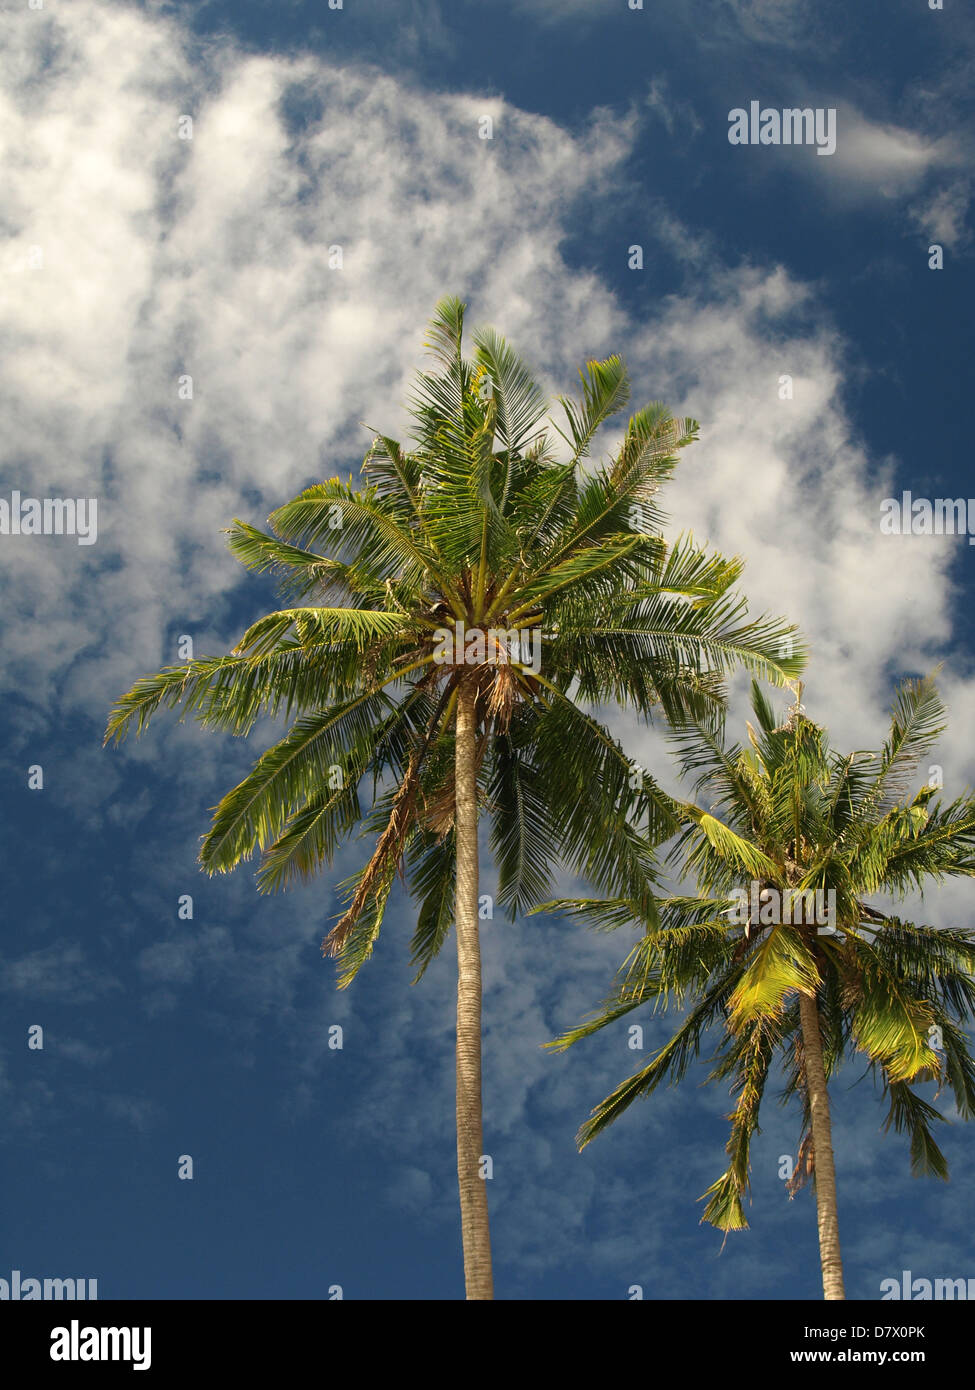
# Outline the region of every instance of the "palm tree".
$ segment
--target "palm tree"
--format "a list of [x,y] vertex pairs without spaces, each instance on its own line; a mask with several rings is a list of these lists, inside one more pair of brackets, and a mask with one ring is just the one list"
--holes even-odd
[[693,720],[674,734],[683,776],[694,774],[712,804],[674,803],[683,826],[671,858],[696,880],[699,896],[668,898],[654,922],[626,898],[558,900],[536,910],[562,912],[602,928],[641,922],[646,933],[620,969],[612,994],[595,1017],[549,1045],[561,1050],[642,1005],[689,1007],[670,1039],[596,1107],[578,1134],[580,1149],[616,1119],[637,1097],[683,1079],[713,1026],[719,1031],[708,1080],[729,1080],[737,1098],[728,1145],[729,1167],[708,1190],[704,1220],[726,1231],[747,1226],[742,1201],[749,1184],[749,1151],[769,1073],[778,1055],[786,1066],[783,1102],[798,1094],[802,1104],[801,1140],[789,1194],[814,1177],[824,1298],[845,1298],[827,1082],[849,1055],[860,1053],[890,1104],[885,1127],[909,1133],[912,1173],[948,1177],[931,1125],[945,1117],[914,1088],[929,1080],[949,1089],[962,1118],[975,1110],[975,1068],[963,1028],[975,1011],[975,933],[964,928],[938,929],[902,920],[878,903],[877,894],[893,901],[932,880],[975,875],[975,797],[965,794],[944,807],[928,785],[910,797],[909,788],[943,728],[944,707],[931,678],[903,684],[896,697],[888,739],[880,752],[832,753],[823,730],[809,721],[798,702],[780,726],[758,685],[751,683],[757,730],[748,724],[750,747],[725,746],[719,720]]
[[486,1188],[479,1169],[482,1153],[478,821],[485,811],[498,873],[497,897],[513,917],[550,893],[555,867],[566,863],[600,890],[636,897],[651,915],[655,864],[651,843],[675,829],[668,801],[648,777],[633,787],[630,760],[585,705],[623,700],[645,716],[657,707],[669,718],[703,717],[723,699],[722,673],[738,663],[780,682],[799,670],[803,653],[791,646],[794,629],[766,619],[747,623],[744,601],[731,590],[742,566],[680,539],[671,549],[660,537],[656,494],[698,428],[654,403],[633,414],[613,460],[586,473],[582,466],[598,429],[629,399],[627,373],[619,356],[585,364],[581,400],[560,399],[565,427],[545,428],[546,403],[523,363],[492,329],[474,333],[474,359],[462,355],[464,304],[451,296],[438,303],[426,341],[437,370],[418,373],[411,403],[413,447],[377,433],[365,457],[361,489],[332,477],[274,511],[269,534],[238,519],[228,533],[231,550],[249,569],[281,577],[287,606],[254,622],[230,655],[189,661],[140,680],[113,707],[106,739],[144,728],[159,706],[181,707],[207,726],[246,735],[259,715],[286,715],[292,726],[218,806],[199,856],[206,872],[225,873],[260,852],[259,888],[277,890],[317,871],[358,826],[376,838],[368,862],[341,886],[344,910],[322,945],[340,964],[339,987],[347,986],[373,950],[398,869],[419,905],[411,955],[420,977],[457,921],[457,1151],[467,1298],[493,1297]]

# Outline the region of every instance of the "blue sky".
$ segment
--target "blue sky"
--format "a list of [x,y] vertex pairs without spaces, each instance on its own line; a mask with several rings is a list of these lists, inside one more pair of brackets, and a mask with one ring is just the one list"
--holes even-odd
[[[570,389],[585,356],[624,353],[639,401],[661,398],[703,425],[666,498],[673,524],[744,558],[751,606],[796,619],[813,647],[804,700],[841,747],[879,744],[895,678],[940,664],[952,722],[938,755],[952,796],[974,780],[972,626],[975,555],[962,537],[881,536],[880,501],[905,489],[929,498],[970,493],[973,22],[959,3],[741,0],[628,8],[625,0],[369,3],[148,4],[47,0],[5,6],[0,63],[3,474],[0,495],[98,497],[98,544],[61,536],[0,536],[5,892],[0,1040],[0,1271],[98,1278],[101,1297],[272,1298],[457,1298],[462,1287],[453,1142],[452,960],[449,952],[411,989],[408,905],[398,902],[373,961],[342,994],[318,946],[335,906],[330,878],[275,899],[257,895],[250,870],[208,881],[194,862],[210,809],[274,736],[260,726],[245,745],[161,717],[142,742],[101,749],[107,707],[137,676],[174,660],[183,633],[198,654],[224,652],[275,595],[238,568],[219,532],[236,515],[256,523],[312,480],[358,468],[371,424],[397,436],[425,322],[438,296],[454,291],[518,345],[551,394]],[[690,1083],[636,1108],[580,1157],[571,1142],[578,1123],[635,1062],[623,1026],[559,1057],[540,1046],[599,1002],[627,945],[545,921],[485,924],[485,1122],[498,1296],[523,1299],[682,1298],[817,1298],[819,1279],[812,1195],[786,1200],[777,1160],[795,1149],[799,1116],[770,1106],[754,1154],[751,1229],[728,1240],[700,1224],[696,1200],[722,1169],[728,1095]],[[951,1184],[912,1181],[904,1141],[880,1132],[884,1108],[854,1068],[833,1087],[841,1226],[850,1298],[875,1298],[886,1276],[971,1277],[972,1136],[945,1126]],[[750,104],[836,110],[837,150],[729,144],[728,112]],[[671,778],[661,733],[619,716],[612,725],[642,764]],[[969,923],[971,894],[950,886],[924,904],[927,921]],[[194,1157],[193,1181],[176,1178],[182,1154]],[[26,1047],[33,1024],[44,1026],[44,1050]],[[28,789],[27,768],[40,764],[44,789]]]

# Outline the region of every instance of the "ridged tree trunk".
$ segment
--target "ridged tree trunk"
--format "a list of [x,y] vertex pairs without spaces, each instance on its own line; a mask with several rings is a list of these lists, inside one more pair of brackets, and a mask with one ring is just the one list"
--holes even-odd
[[466,1293],[467,1300],[493,1300],[493,1281],[486,1183],[479,1171],[482,1149],[481,1046],[481,971],[478,917],[478,824],[476,790],[476,687],[467,683],[459,686],[456,719],[455,783],[456,807],[456,926],[458,975],[456,1047],[456,1117],[458,1172]]
[[805,1073],[809,1099],[814,1157],[814,1175],[824,1300],[845,1300],[842,1261],[839,1238],[835,1171],[831,1132],[831,1124],[817,998],[799,991],[799,1008],[803,1040]]

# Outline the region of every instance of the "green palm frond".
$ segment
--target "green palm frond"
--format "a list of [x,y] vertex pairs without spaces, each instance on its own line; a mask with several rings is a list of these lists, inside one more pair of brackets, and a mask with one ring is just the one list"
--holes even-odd
[[935,1176],[943,1180],[948,1180],[948,1165],[934,1138],[931,1127],[933,1122],[943,1122],[944,1118],[936,1108],[918,1096],[905,1081],[889,1081],[887,1088],[890,1099],[890,1107],[884,1128],[889,1130],[892,1126],[896,1132],[907,1132],[910,1138],[911,1173],[915,1176]]
[[[796,703],[779,719],[754,680],[748,747],[727,742],[721,708],[677,723],[671,733],[683,776],[705,800],[672,803],[681,827],[672,839],[667,865],[696,881],[698,897],[662,900],[652,925],[638,900],[619,890],[602,898],[556,899],[543,907],[600,930],[642,925],[645,934],[628,954],[601,1009],[548,1045],[560,1051],[641,1007],[653,1013],[688,1008],[667,1042],[598,1105],[577,1136],[582,1147],[665,1079],[678,1082],[711,1034],[717,1043],[709,1081],[731,1081],[738,1097],[728,1146],[729,1168],[708,1190],[704,1220],[726,1230],[744,1228],[749,1152],[773,1054],[781,1054],[786,1070],[782,1101],[800,1100],[803,1130],[799,1164],[790,1195],[814,1169],[810,1106],[798,999],[814,999],[827,1080],[859,1052],[890,1098],[888,1127],[909,1134],[912,1172],[945,1177],[948,1169],[931,1131],[942,1112],[912,1088],[933,1081],[950,1092],[961,1118],[975,1116],[975,1064],[967,1029],[975,1018],[975,932],[964,926],[938,929],[907,922],[871,904],[874,893],[897,896],[952,877],[971,878],[975,869],[975,797],[966,792],[944,807],[930,785],[912,793],[910,782],[944,728],[944,707],[930,678],[903,684],[896,697],[890,736],[880,752],[833,753],[826,735]],[[744,914],[727,912],[736,896],[751,905]],[[815,914],[829,899],[833,918],[823,921]],[[705,611],[721,610],[721,597]]]
[[579,374],[582,384],[582,401],[578,403],[560,395],[559,401],[564,411],[569,432],[567,439],[573,450],[573,464],[586,456],[593,438],[602,424],[625,406],[630,397],[630,383],[624,363],[619,356],[613,356],[603,361],[589,360]]
[[410,890],[420,904],[414,933],[411,942],[411,964],[417,968],[414,984],[421,978],[444,944],[454,917],[456,857],[455,831],[451,830],[446,836],[420,835],[415,837],[408,853]]
[[491,329],[476,330],[473,336],[476,347],[475,359],[487,372],[487,386],[495,402],[498,437],[506,451],[517,451],[534,435],[545,417],[546,400],[527,368],[507,342]]
[[382,691],[362,694],[327,710],[297,719],[286,737],[263,754],[247,777],[226,795],[215,810],[211,827],[203,842],[199,860],[209,873],[227,872],[256,851],[263,850],[284,831],[288,816],[299,810],[332,779],[331,768],[339,767],[346,782],[358,781],[383,730],[384,720],[402,718],[401,712]]
[[886,808],[892,801],[905,795],[922,759],[930,753],[945,727],[945,707],[931,675],[920,680],[906,681],[899,687],[892,712],[890,733],[881,753],[878,774],[869,792]]
[[738,1098],[731,1117],[732,1127],[726,1150],[730,1161],[728,1169],[699,1199],[710,1198],[701,1220],[725,1231],[748,1228],[743,1202],[749,1186],[750,1150],[752,1138],[759,1132],[759,1112],[778,1038],[775,1029],[766,1018],[755,1020],[733,1040],[733,1045],[711,1076],[723,1078],[731,1072],[734,1076],[733,1092]]
[[785,999],[790,991],[815,992],[820,982],[819,974],[808,944],[797,930],[782,925],[772,928],[749,960],[729,1001],[729,1027],[734,1030],[764,1018],[775,1018],[783,1012]]

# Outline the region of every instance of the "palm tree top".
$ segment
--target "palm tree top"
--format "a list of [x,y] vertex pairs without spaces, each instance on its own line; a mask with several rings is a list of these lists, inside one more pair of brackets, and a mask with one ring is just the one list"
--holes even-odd
[[[713,1028],[718,1036],[709,1078],[730,1080],[738,1099],[728,1151],[733,1163],[710,1190],[705,1219],[726,1229],[743,1226],[749,1147],[765,1087],[777,1058],[786,1071],[782,1100],[798,1095],[805,1106],[801,1154],[811,1147],[799,1006],[802,995],[817,1001],[827,1079],[849,1057],[860,1055],[890,1101],[886,1125],[910,1134],[912,1171],[947,1176],[947,1166],[931,1129],[944,1116],[914,1088],[929,1080],[950,1091],[961,1118],[975,1114],[975,1070],[964,1028],[975,1013],[975,932],[967,925],[939,928],[904,920],[882,904],[948,878],[975,876],[975,796],[966,790],[945,805],[933,783],[911,791],[945,727],[945,709],[932,677],[902,682],[896,695],[887,739],[881,749],[837,753],[797,700],[782,723],[755,681],[747,746],[727,743],[720,719],[691,720],[672,734],[681,770],[701,799],[679,802],[680,829],[670,849],[670,863],[697,884],[697,895],[668,898],[659,909],[659,926],[642,919],[646,933],[622,966],[610,998],[593,1018],[551,1044],[561,1049],[645,1004],[658,1011],[674,1004],[688,1011],[669,1041],[595,1109],[580,1131],[580,1144],[588,1143],[636,1099],[684,1076]],[[636,906],[621,899],[573,899],[542,905],[604,928],[642,920]]]
[[[327,938],[327,950],[343,957],[346,983],[372,949],[397,867],[407,863],[423,893],[414,957],[422,968],[441,943],[449,919],[454,807],[452,740],[459,690],[473,688],[478,728],[479,797],[491,816],[501,901],[512,914],[544,898],[559,854],[602,889],[626,883],[634,894],[653,881],[653,857],[633,823],[645,823],[651,840],[673,830],[673,806],[651,779],[631,790],[629,759],[586,707],[622,702],[646,716],[703,717],[724,699],[724,674],[738,664],[778,682],[797,675],[805,656],[794,627],[772,618],[748,619],[746,601],[732,589],[743,564],[697,546],[689,536],[665,543],[657,495],[699,427],[653,402],[630,416],[620,446],[608,462],[585,466],[595,435],[629,401],[629,380],[620,356],[584,364],[580,398],[558,397],[561,421],[547,419],[548,404],[524,363],[492,328],[475,330],[473,356],[462,353],[465,305],[452,295],[439,302],[425,338],[433,369],[418,371],[409,404],[413,433],[409,447],[377,431],[365,456],[359,486],[333,476],[271,512],[267,532],[238,519],[228,531],[230,549],[247,568],[279,578],[287,605],[253,622],[229,655],[175,665],[137,682],[113,709],[106,737],[118,741],[132,728],[141,733],[160,706],[179,707],[207,726],[246,735],[260,715],[288,716],[292,729],[220,803],[200,855],[207,872],[224,872],[260,852],[259,887],[274,890],[315,872],[363,817],[358,790],[371,781],[375,808],[363,821],[377,847],[366,868],[345,885],[346,908]],[[570,793],[572,808],[543,810]]]

